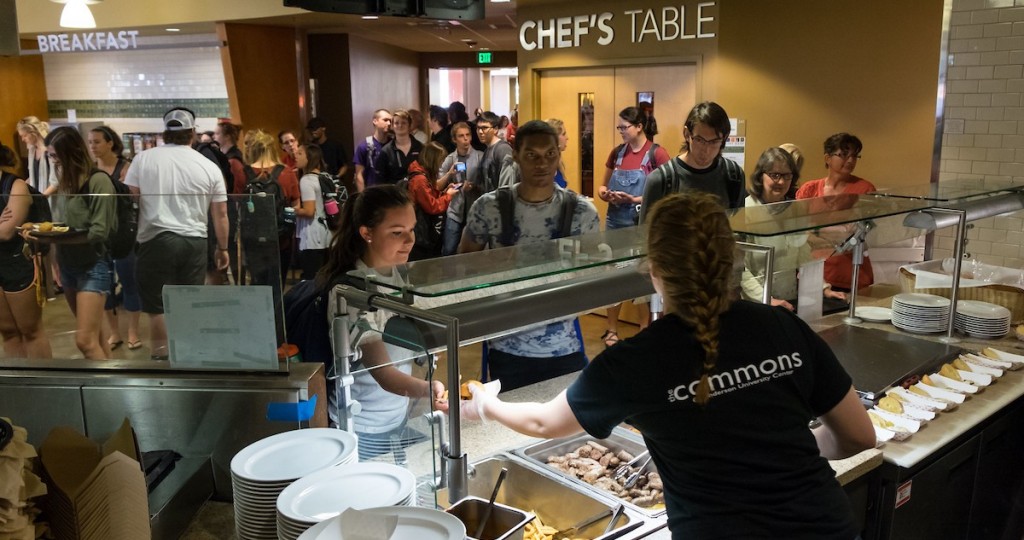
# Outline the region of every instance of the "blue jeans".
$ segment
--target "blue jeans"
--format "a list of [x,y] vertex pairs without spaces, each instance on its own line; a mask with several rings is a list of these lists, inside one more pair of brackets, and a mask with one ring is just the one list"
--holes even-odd
[[60,267],[61,283],[67,292],[93,292],[106,295],[110,293],[113,281],[113,261],[107,256],[98,260],[92,267],[82,270],[74,270],[64,267]]

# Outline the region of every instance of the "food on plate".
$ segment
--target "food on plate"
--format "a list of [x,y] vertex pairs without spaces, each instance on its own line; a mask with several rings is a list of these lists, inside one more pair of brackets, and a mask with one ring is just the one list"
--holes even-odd
[[584,540],[583,538],[571,537],[567,535],[559,535],[557,529],[543,523],[538,513],[533,511],[535,518],[524,527],[523,540]]
[[897,425],[893,422],[884,418],[872,411],[867,411],[872,424],[880,428],[899,433],[908,433],[907,429],[901,426]]
[[922,396],[931,398],[931,395],[927,392],[919,387],[915,385],[910,387],[909,390],[915,394]]
[[553,455],[547,458],[548,465],[598,488],[611,493],[623,500],[642,507],[653,507],[664,503],[663,483],[659,473],[647,469],[639,475],[635,485],[629,488],[624,487],[628,478],[639,470],[639,467],[629,467],[627,474],[616,477],[616,471],[620,466],[629,462],[635,456],[624,450],[614,451],[594,441],[590,441],[572,452],[562,455]]
[[939,387],[932,380],[928,375],[923,375],[920,382],[929,386],[935,387]]
[[972,371],[969,364],[959,357],[954,360],[952,364],[956,369],[966,371]]
[[476,386],[483,387],[483,383],[479,381],[475,380],[470,380],[465,382],[460,385],[460,397],[465,400],[471,400],[473,396],[470,390],[470,386]]
[[962,382],[962,378],[957,371],[957,369],[952,365],[947,363],[943,365],[940,369],[939,374],[953,380]]
[[881,398],[878,403],[878,407],[883,410],[897,414],[901,414],[904,410],[901,402],[896,398],[887,395]]
[[37,231],[41,232],[50,232],[54,227],[52,222],[43,222],[38,225]]
[[33,230],[35,225],[34,223],[30,222],[24,222],[20,227],[21,230]]

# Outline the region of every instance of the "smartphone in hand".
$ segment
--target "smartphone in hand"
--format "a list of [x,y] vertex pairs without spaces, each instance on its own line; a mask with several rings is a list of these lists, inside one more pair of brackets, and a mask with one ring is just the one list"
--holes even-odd
[[457,162],[455,165],[457,173],[458,172],[466,172],[466,164],[463,162]]

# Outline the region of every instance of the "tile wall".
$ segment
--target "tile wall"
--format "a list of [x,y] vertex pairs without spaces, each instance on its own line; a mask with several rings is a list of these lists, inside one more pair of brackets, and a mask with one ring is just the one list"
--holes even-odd
[[187,106],[197,112],[199,129],[212,129],[218,117],[227,117],[229,113],[226,84],[216,35],[211,34],[160,37],[139,37],[139,50],[50,54],[43,55],[50,117],[58,120],[68,118],[67,109],[75,109],[79,121],[102,120],[119,132],[162,131],[161,117],[164,111],[175,106]]
[[[1024,28],[1024,0],[953,0],[945,105],[945,116],[940,168],[940,181],[959,180],[1024,182]],[[967,252],[983,262],[1024,269],[1024,211],[977,221],[968,232]],[[933,259],[952,256],[953,230],[943,230],[937,236]]]

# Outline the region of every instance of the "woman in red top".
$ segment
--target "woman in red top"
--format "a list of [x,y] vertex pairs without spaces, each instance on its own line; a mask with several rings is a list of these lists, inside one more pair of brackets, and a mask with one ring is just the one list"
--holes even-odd
[[415,230],[416,240],[409,258],[411,261],[439,257],[441,253],[441,232],[443,228],[445,214],[453,195],[461,188],[461,184],[451,184],[442,192],[435,187],[441,167],[447,155],[447,151],[437,142],[429,142],[408,169],[409,176],[408,191],[415,204],[417,223]]
[[[876,191],[875,186],[867,180],[853,175],[854,170],[861,156],[862,143],[856,136],[846,133],[837,133],[824,141],[824,154],[825,166],[828,172],[826,177],[807,182],[801,186],[796,195],[796,199],[802,199],[823,197],[829,208],[833,210],[847,208],[855,201],[856,197],[836,197],[840,195],[859,195]],[[852,290],[852,252],[830,256],[825,263],[824,280],[840,290]],[[857,289],[873,284],[873,271],[869,259],[865,255],[858,280]]]

